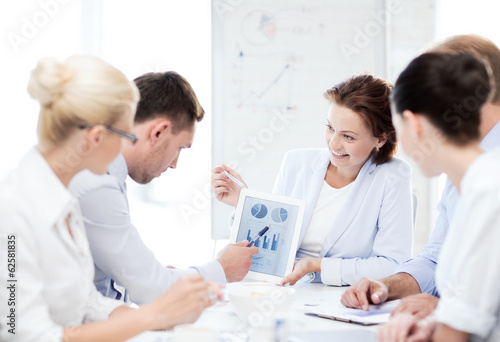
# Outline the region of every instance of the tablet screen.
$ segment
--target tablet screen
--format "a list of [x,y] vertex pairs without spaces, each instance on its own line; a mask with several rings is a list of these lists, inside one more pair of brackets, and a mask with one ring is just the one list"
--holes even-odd
[[299,208],[298,206],[247,196],[244,203],[237,238],[237,242],[245,240],[251,241],[264,227],[269,226],[269,229],[254,245],[259,248],[259,253],[252,257],[253,262],[250,271],[258,272],[281,277],[285,276],[288,258],[292,242],[294,229],[296,222]]

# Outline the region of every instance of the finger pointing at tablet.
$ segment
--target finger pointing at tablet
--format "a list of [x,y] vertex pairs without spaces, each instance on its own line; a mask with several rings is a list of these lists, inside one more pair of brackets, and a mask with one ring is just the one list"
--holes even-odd
[[229,244],[219,252],[217,259],[223,268],[225,273],[227,282],[232,282],[241,281],[246,275],[252,263],[251,257],[259,252],[258,248],[254,246],[247,247],[250,241],[246,240],[235,244]]
[[250,247],[254,245],[259,238],[263,235],[269,230],[269,226],[267,226],[263,229],[249,242],[248,247]]

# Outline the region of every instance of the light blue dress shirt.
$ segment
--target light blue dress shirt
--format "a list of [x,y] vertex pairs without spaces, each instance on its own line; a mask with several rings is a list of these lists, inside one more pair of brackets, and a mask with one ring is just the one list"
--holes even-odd
[[[409,273],[418,283],[422,293],[428,293],[432,295],[439,296],[435,282],[435,271],[438,259],[452,218],[457,204],[459,195],[451,181],[447,180],[442,196],[437,208],[439,213],[434,230],[428,242],[424,247],[421,253],[415,258],[407,261],[397,268],[397,273]],[[481,143],[481,148],[487,151],[500,146],[500,122],[498,122],[490,131],[486,136]]]
[[222,284],[226,282],[224,270],[218,261],[214,260],[204,265],[183,270],[167,268],[158,261],[152,252],[144,243],[130,219],[129,208],[125,181],[128,174],[128,169],[124,157],[120,155],[110,164],[107,175],[96,175],[88,171],[84,171],[75,176],[71,182],[69,187],[72,193],[78,198],[84,218],[84,222],[95,266],[95,275],[94,282],[98,290],[106,296],[122,300],[124,296],[116,285],[125,287],[132,302],[142,305],[153,301],[165,292],[181,277],[194,274],[200,274],[206,279],[210,279]]

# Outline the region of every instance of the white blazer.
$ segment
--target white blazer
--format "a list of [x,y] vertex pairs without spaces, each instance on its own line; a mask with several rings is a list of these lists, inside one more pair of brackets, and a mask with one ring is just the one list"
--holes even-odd
[[[332,222],[327,222],[331,227],[320,252],[320,257],[323,258],[321,274],[316,274],[314,280],[333,285],[350,285],[364,277],[379,279],[393,274],[399,264],[411,257],[412,251],[413,229],[411,183],[411,167],[405,162],[395,158],[385,164],[377,165],[370,159],[363,165],[337,218]],[[299,247],[308,227],[330,161],[328,149],[302,149],[288,152],[285,157],[273,189],[274,193],[307,200],[299,243]],[[297,259],[304,256],[299,249]]]

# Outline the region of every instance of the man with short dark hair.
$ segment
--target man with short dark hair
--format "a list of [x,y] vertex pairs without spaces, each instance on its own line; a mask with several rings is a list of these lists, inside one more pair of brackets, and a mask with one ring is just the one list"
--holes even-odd
[[218,258],[204,265],[183,270],[167,268],[160,264],[151,251],[143,243],[136,228],[131,224],[125,182],[127,175],[140,184],[147,184],[154,178],[158,177],[169,168],[175,168],[182,149],[191,147],[197,122],[202,120],[204,112],[190,84],[181,76],[174,72],[144,74],[134,80],[140,92],[141,99],[138,105],[134,123],[133,133],[140,137],[135,144],[125,147],[116,160],[110,165],[107,175],[97,176],[88,171],[84,171],[76,176],[70,184],[70,189],[79,199],[90,247],[95,265],[95,285],[100,292],[109,297],[126,300],[126,293],[131,301],[140,305],[152,302],[172,286],[175,281],[183,276],[191,274],[200,274],[205,278],[222,283],[242,280],[252,263],[251,256],[258,253],[257,247],[246,248],[248,241],[226,246],[219,254]]

